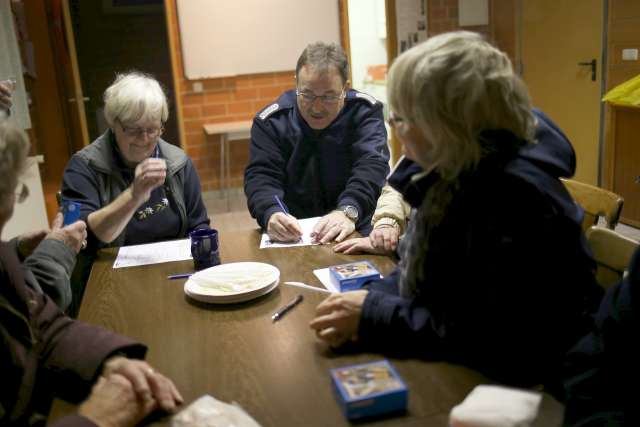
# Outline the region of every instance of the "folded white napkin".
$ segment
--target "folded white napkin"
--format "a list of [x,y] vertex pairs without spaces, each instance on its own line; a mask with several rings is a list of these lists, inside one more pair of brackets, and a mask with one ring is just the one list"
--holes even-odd
[[541,394],[533,392],[513,389],[499,386],[485,385],[480,385],[475,387],[462,403],[456,406],[451,410],[449,422],[451,427],[529,427],[536,418],[542,398]]
[[204,395],[193,402],[187,407],[172,418],[172,427],[262,427],[254,419],[238,406],[222,402],[208,395]]

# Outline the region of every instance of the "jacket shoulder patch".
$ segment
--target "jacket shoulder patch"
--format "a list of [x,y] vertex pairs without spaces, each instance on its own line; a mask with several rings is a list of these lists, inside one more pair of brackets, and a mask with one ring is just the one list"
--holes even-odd
[[278,103],[274,103],[268,107],[263,110],[259,115],[260,120],[264,120],[271,114],[279,109],[279,105]]
[[366,100],[372,105],[375,105],[377,102],[377,100],[372,96],[368,94],[360,92],[356,92],[358,93],[355,93],[355,97]]

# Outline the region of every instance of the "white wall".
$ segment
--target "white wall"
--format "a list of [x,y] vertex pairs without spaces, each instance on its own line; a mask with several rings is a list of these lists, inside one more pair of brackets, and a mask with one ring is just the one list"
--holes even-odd
[[16,203],[12,218],[5,225],[2,231],[1,240],[7,240],[24,233],[31,231],[37,231],[43,229],[47,229],[49,225],[47,220],[45,202],[38,165],[38,162],[43,160],[41,156],[29,157],[28,164],[30,165],[21,178],[22,182],[29,188],[29,195],[23,203]]
[[386,103],[386,86],[376,85],[366,81],[366,70],[368,65],[387,64],[385,0],[348,0],[348,7],[352,79],[352,86],[356,89],[371,94],[381,101]]

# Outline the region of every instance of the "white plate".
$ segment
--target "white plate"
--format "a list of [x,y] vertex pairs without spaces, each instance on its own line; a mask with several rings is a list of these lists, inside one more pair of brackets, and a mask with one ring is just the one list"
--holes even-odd
[[280,273],[277,268],[269,264],[253,262],[240,262],[236,263],[223,264],[206,269],[196,273],[189,278],[185,284],[184,289],[185,294],[194,299],[208,303],[227,304],[242,302],[250,300],[266,294],[278,286]]

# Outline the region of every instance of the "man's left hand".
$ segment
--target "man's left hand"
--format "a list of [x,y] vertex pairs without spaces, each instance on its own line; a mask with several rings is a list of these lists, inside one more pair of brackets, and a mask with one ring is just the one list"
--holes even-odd
[[147,400],[154,399],[158,404],[160,408],[168,412],[174,412],[177,406],[185,401],[171,380],[155,370],[148,364],[145,361],[129,359],[121,356],[115,356],[110,358],[105,362],[102,375],[107,378],[112,375],[117,374],[122,375],[130,381],[137,396],[143,400]]
[[339,243],[355,231],[355,223],[347,217],[342,211],[333,211],[320,219],[314,228],[310,236],[314,240],[323,244],[327,243],[333,240]]

